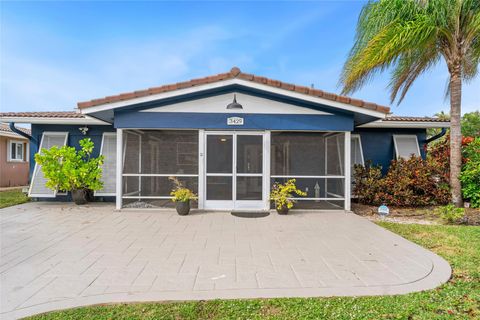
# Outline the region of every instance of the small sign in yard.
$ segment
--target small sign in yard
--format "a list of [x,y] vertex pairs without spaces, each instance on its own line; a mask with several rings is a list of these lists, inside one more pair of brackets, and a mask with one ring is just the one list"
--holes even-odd
[[231,117],[227,118],[227,125],[235,125],[237,126],[244,125],[244,119],[240,117]]
[[389,208],[385,205],[381,205],[380,207],[379,205],[378,211],[379,215],[383,218],[385,218],[389,213]]

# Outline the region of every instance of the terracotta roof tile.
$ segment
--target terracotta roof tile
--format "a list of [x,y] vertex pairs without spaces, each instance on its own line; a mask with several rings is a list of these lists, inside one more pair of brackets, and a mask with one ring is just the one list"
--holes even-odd
[[[16,134],[10,129],[9,125],[4,123],[0,123],[0,131],[3,132],[13,133]],[[30,135],[31,134],[31,130],[26,128],[18,127],[16,128],[23,132]]]
[[60,111],[57,111],[53,112],[10,112],[0,113],[0,117],[2,118],[9,117],[15,117],[36,118],[84,118],[86,117],[82,114],[77,112],[71,111],[66,111],[64,112]]
[[391,115],[382,120],[384,121],[398,121],[417,122],[451,122],[448,120],[446,120],[434,117],[421,117],[405,116],[401,116]]
[[212,83],[229,79],[237,78],[274,87],[281,88],[288,91],[293,91],[330,100],[335,101],[386,113],[390,111],[389,107],[379,105],[348,97],[342,96],[303,86],[299,86],[277,80],[251,74],[241,72],[239,68],[234,67],[228,72],[219,74],[177,83],[155,87],[143,90],[139,90],[132,93],[126,93],[78,103],[78,108],[83,109],[108,103],[116,102],[170,91],[178,90],[184,88]]

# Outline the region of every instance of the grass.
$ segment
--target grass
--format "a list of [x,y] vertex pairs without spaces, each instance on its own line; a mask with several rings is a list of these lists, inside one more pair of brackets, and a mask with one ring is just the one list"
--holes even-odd
[[12,206],[24,203],[29,201],[29,199],[23,192],[22,194],[22,189],[13,189],[11,190],[5,191],[1,191],[0,194],[0,208],[3,208]]
[[86,307],[61,311],[35,316],[30,319],[426,319],[480,319],[480,227],[461,226],[398,224],[383,222],[380,225],[437,253],[449,261],[454,271],[451,281],[434,290],[397,296],[368,297],[308,298],[236,300],[222,300],[189,302],[121,304]]

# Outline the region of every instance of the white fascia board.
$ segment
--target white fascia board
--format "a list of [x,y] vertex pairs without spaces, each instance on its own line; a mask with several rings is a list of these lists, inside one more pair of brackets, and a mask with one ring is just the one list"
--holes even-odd
[[12,122],[19,123],[42,124],[53,124],[76,125],[111,125],[110,123],[99,120],[92,117],[88,117],[84,118],[61,118],[39,117],[0,117],[0,122],[5,122],[9,123]]
[[[11,132],[0,132],[0,136],[2,136],[12,138],[23,140],[23,142],[28,141],[28,139],[15,133]],[[26,134],[30,135],[27,133],[26,133]]]
[[344,110],[368,115],[380,118],[385,118],[386,113],[378,111],[372,110],[322,98],[270,86],[249,81],[235,78],[208,84],[201,85],[162,93],[135,98],[86,108],[80,110],[83,114],[87,114],[114,109],[131,105],[149,102],[197,92],[207,90],[219,88],[231,85],[238,85],[286,96],[314,103],[321,104]]
[[422,121],[424,122],[410,121],[385,121],[379,120],[358,126],[356,128],[450,128],[450,122],[433,122],[435,121],[430,122]]

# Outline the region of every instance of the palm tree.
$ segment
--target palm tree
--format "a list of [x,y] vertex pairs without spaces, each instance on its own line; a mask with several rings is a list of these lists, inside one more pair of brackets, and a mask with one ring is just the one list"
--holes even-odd
[[381,0],[368,2],[362,9],[357,25],[355,41],[343,69],[340,81],[343,94],[350,93],[360,88],[376,74],[391,69],[391,79],[388,86],[391,92],[390,98],[392,103],[396,100],[400,103],[415,80],[426,71],[430,69],[444,58],[450,75],[447,90],[450,100],[451,129],[450,178],[452,190],[452,201],[457,206],[462,206],[461,187],[458,177],[461,169],[461,124],[460,126],[462,82],[470,80],[477,75],[480,58],[480,0]]

